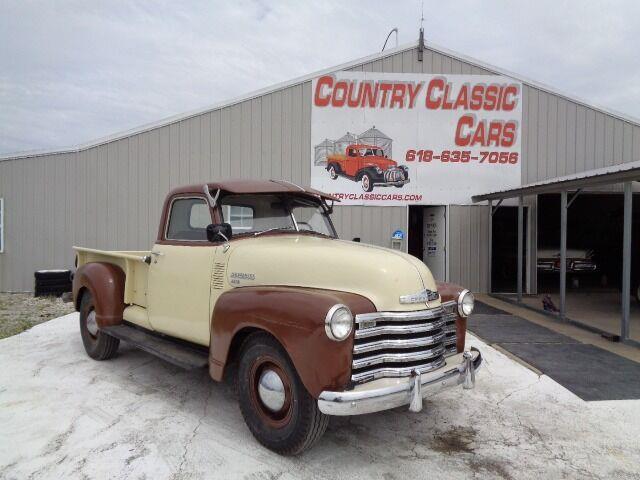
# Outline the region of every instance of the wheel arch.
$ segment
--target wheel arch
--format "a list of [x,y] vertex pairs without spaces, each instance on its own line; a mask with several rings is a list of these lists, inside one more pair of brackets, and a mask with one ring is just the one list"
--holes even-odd
[[355,177],[354,177],[356,181],[360,181],[365,173],[369,174],[370,177],[373,182],[375,178],[377,173],[374,167],[370,166],[366,166],[356,172]]
[[80,311],[82,299],[85,293],[89,291],[88,287],[84,286],[80,287],[74,299],[74,304],[75,310],[79,312]]
[[124,271],[116,265],[104,262],[90,262],[79,267],[74,276],[73,283],[73,295],[75,308],[79,311],[82,299],[89,291],[93,298],[97,322],[99,327],[121,324],[124,308],[124,297],[125,275]]
[[243,342],[253,333],[264,332],[272,336],[284,349],[309,393],[316,398],[325,389],[345,389],[350,382],[353,342],[353,334],[346,340],[338,342],[329,339],[325,333],[324,320],[327,312],[334,305],[339,303],[347,305],[354,314],[376,311],[374,305],[366,298],[351,293],[295,287],[241,287],[222,294],[216,303],[212,319],[209,364],[210,374],[214,380],[222,380],[225,375],[225,369],[236,360]]
[[343,171],[341,163],[336,161],[331,161],[328,166],[334,166],[334,169],[335,167],[337,173],[341,173]]

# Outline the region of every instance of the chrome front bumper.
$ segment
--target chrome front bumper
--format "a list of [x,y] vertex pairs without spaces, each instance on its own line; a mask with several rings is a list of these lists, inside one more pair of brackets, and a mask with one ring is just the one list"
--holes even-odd
[[373,181],[373,186],[402,186],[406,184],[410,183],[410,179],[405,179],[405,180],[385,182],[386,181],[374,182]]
[[404,405],[409,405],[409,410],[415,412],[421,411],[423,398],[433,395],[443,390],[462,384],[464,389],[472,389],[475,384],[475,371],[480,367],[482,360],[480,352],[472,347],[470,351],[455,355],[447,358],[445,365],[436,371],[423,374],[415,373],[411,376],[397,379],[384,378],[359,385],[352,390],[343,392],[322,391],[318,399],[318,407],[323,414],[341,416],[365,414],[394,408]]

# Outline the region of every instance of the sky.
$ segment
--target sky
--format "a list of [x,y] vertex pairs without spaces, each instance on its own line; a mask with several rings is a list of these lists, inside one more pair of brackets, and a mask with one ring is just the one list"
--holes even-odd
[[[184,112],[199,109],[242,94],[380,51],[389,30],[398,27],[400,45],[417,40],[422,0],[345,1],[341,0],[303,1],[183,1],[83,0],[53,1],[3,0],[0,4],[0,153],[72,146]],[[640,118],[640,1],[537,1],[458,0],[454,2],[424,0],[424,26],[426,40],[553,87],[588,102]]]

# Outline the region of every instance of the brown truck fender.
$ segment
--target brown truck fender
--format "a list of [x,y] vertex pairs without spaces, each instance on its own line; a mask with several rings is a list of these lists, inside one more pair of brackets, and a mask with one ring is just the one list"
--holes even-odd
[[[439,294],[443,303],[454,300],[457,301],[460,293],[466,289],[458,285],[446,282],[436,282],[438,291]],[[464,351],[465,345],[465,340],[467,325],[467,318],[459,316],[457,306],[455,312],[457,316],[456,323],[456,344],[457,352],[460,353]]]
[[285,349],[304,385],[315,399],[325,390],[339,391],[348,387],[350,381],[353,344],[353,333],[343,341],[330,340],[325,331],[325,317],[330,308],[337,304],[343,304],[350,308],[353,315],[377,311],[371,301],[359,295],[344,292],[296,287],[242,287],[223,293],[217,301],[212,318],[209,368],[212,379],[219,381],[223,379],[225,366],[233,361],[246,334],[258,330],[265,331],[272,335]]
[[80,303],[85,291],[89,291],[93,298],[96,314],[96,320],[99,327],[111,326],[121,324],[123,320],[124,300],[125,274],[121,268],[113,264],[101,262],[92,262],[80,266],[73,277],[73,297],[76,310],[80,312]]

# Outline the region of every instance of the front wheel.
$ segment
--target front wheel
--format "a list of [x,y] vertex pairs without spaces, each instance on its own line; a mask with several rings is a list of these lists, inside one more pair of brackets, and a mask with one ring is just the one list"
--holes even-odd
[[86,353],[92,358],[96,360],[106,360],[115,356],[119,346],[119,339],[113,337],[100,330],[97,324],[94,300],[90,292],[86,291],[82,297],[80,308],[80,332]]
[[240,409],[247,425],[254,436],[261,444],[277,453],[285,455],[296,455],[309,448],[317,442],[327,428],[328,417],[319,411],[316,400],[309,394],[299,378],[286,353],[274,338],[266,334],[257,334],[248,338],[243,345],[238,372],[238,388]]
[[329,172],[330,178],[334,180],[337,179],[338,175],[336,169],[334,165],[331,165],[329,168]]
[[373,181],[369,173],[364,173],[361,178],[361,185],[362,189],[366,192],[371,192],[373,189]]

